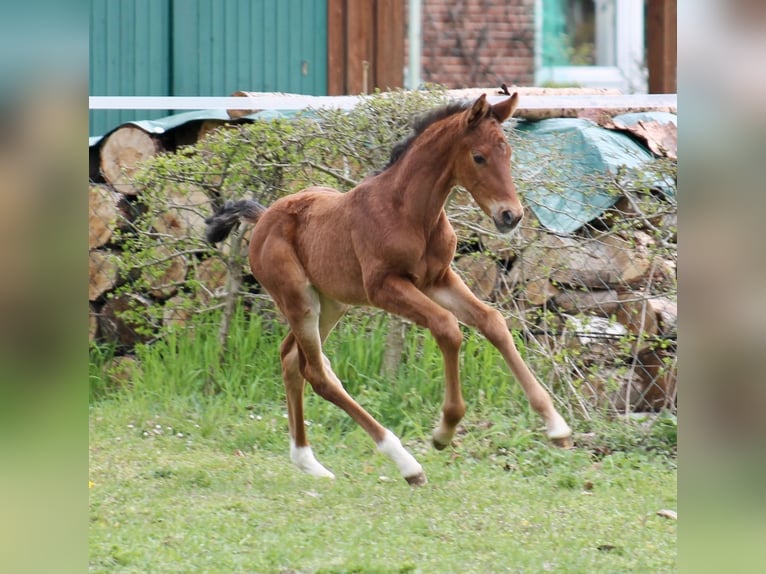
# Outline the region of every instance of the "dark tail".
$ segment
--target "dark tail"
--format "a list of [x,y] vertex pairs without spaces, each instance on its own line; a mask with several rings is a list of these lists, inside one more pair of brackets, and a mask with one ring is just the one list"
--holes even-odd
[[213,215],[205,220],[207,227],[205,233],[205,237],[208,242],[213,244],[223,241],[230,233],[235,226],[241,219],[250,222],[255,223],[262,214],[266,211],[266,207],[252,200],[245,199],[235,202],[227,201],[224,206]]

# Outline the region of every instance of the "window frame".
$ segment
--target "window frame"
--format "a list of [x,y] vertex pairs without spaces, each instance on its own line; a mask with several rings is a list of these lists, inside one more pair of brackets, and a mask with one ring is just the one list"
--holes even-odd
[[645,29],[645,2],[636,0],[615,0],[615,66],[542,66],[543,24],[543,0],[535,0],[535,83],[539,86],[546,83],[565,84],[577,84],[583,87],[617,88],[624,93],[647,93],[647,80],[644,33]]

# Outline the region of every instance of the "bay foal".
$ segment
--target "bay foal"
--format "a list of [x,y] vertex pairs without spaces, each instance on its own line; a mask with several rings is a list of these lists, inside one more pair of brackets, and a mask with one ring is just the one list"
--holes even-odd
[[571,445],[571,431],[546,392],[527,367],[516,348],[502,315],[476,298],[450,266],[456,247],[456,237],[443,208],[454,185],[463,185],[501,233],[512,232],[522,219],[523,211],[510,172],[511,150],[500,126],[517,107],[518,94],[491,106],[483,95],[470,104],[451,104],[433,111],[416,123],[414,135],[395,147],[388,166],[347,193],[316,186],[280,199],[268,208],[248,199],[227,204],[208,220],[207,238],[213,243],[224,239],[240,219],[255,223],[248,253],[253,276],[267,290],[289,323],[290,331],[281,346],[282,373],[287,397],[291,460],[303,471],[322,478],[335,476],[316,460],[307,439],[303,410],[304,381],[308,381],[316,393],[344,410],[371,436],[380,451],[391,458],[409,484],[420,485],[427,481],[422,468],[391,431],[382,426],[347,393],[322,350],[323,342],[350,304],[374,306],[403,317],[430,330],[444,357],[445,394],[440,422],[433,433],[433,443],[439,450],[449,444],[465,411],[458,370],[458,355],[462,340],[458,321],[477,328],[500,352],[534,408],[545,421],[547,436],[561,447]]

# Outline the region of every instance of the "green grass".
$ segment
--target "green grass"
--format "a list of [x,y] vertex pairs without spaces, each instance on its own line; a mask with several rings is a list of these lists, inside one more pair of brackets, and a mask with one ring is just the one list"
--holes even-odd
[[108,352],[93,350],[91,373],[90,456],[90,571],[95,572],[324,572],[672,572],[676,570],[676,523],[655,515],[662,508],[676,509],[675,422],[665,417],[650,426],[605,420],[577,424],[579,448],[567,452],[546,444],[540,424],[495,355],[478,337],[467,336],[462,363],[469,413],[453,447],[438,453],[427,444],[432,424],[437,420],[442,392],[440,360],[429,337],[415,330],[408,338],[408,359],[392,381],[378,378],[382,325],[378,316],[360,316],[328,341],[328,354],[350,391],[385,424],[399,433],[428,473],[429,485],[413,490],[400,478],[394,464],[376,452],[371,440],[343,414],[307,391],[309,433],[318,459],[336,474],[337,480],[317,479],[300,473],[289,463],[287,425],[277,357],[280,329],[250,321],[236,320],[228,357],[219,365],[213,325],[199,325],[194,336],[169,336],[139,351],[141,366],[129,382],[117,387],[109,378]]

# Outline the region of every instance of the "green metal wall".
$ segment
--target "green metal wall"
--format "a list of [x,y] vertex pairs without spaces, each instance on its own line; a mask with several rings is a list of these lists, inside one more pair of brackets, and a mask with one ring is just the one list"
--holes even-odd
[[[90,67],[89,90],[90,95],[155,96],[171,95],[170,87],[171,53],[169,39],[171,0],[92,0],[90,18]],[[142,110],[104,110],[90,112],[90,135],[98,135],[126,121],[137,119],[151,119],[168,114],[164,111]]]
[[[327,90],[327,13],[325,0],[191,0],[187,2],[177,0],[173,16],[173,49],[174,55],[173,90],[175,95],[223,96],[237,90],[262,91],[284,91],[322,96]],[[184,10],[178,9],[182,2]]]
[[[90,35],[90,95],[226,96],[237,90],[258,91],[280,91],[316,95],[327,94],[327,0],[92,0]],[[90,135],[100,135],[126,121],[159,117],[170,112],[141,110],[90,111]]]

